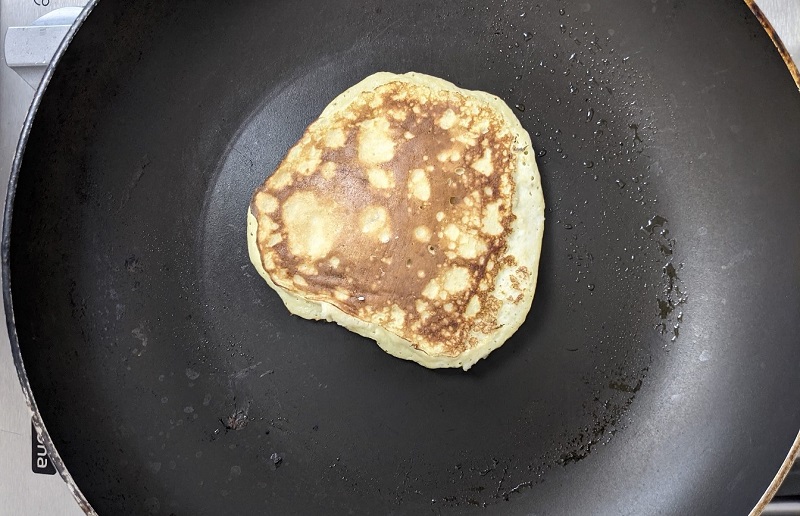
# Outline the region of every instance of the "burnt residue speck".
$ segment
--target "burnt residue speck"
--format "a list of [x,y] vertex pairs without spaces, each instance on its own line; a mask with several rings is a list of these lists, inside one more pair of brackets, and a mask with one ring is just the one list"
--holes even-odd
[[220,421],[223,425],[226,431],[233,430],[242,430],[248,423],[249,403],[243,407],[238,408],[231,414],[224,418],[220,418]]
[[269,461],[273,470],[277,470],[283,463],[284,457],[284,453],[273,452],[270,456]]
[[622,392],[629,393],[635,393],[639,391],[642,385],[642,380],[638,379],[633,385],[617,380],[613,380],[608,384],[609,388]]
[[142,271],[142,268],[137,257],[135,255],[131,255],[124,261],[124,266],[127,271],[131,273],[138,273]]

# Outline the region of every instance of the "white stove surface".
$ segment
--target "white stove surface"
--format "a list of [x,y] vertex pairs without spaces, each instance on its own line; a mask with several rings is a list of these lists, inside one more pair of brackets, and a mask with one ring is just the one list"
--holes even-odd
[[[6,326],[3,322],[0,327],[0,429],[0,498],[3,504],[2,513],[18,515],[54,515],[79,516],[84,514],[75,501],[65,483],[58,474],[34,473],[31,434],[31,413],[25,402],[13,361]],[[20,132],[27,110],[34,95],[34,88],[3,61],[0,65],[0,199],[5,199],[12,161]],[[85,5],[86,0],[0,0],[0,55],[4,55],[4,41],[9,27],[25,27],[46,14],[60,8]],[[796,0],[759,0],[759,5],[783,39],[795,62],[800,63],[800,2]],[[29,81],[37,74],[35,68],[23,73]],[[42,53],[40,48],[35,48],[30,54]],[[37,44],[34,38],[30,45]]]

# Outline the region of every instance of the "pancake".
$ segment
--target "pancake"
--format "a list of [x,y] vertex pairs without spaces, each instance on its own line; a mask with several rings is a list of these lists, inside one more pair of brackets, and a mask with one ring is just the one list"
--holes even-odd
[[444,80],[419,73],[395,74],[379,71],[334,98],[272,174],[255,190],[248,212],[247,236],[250,258],[259,273],[278,294],[292,313],[308,319],[332,321],[374,341],[389,354],[432,368],[460,367],[466,370],[500,346],[519,328],[529,312],[534,295],[544,226],[544,198],[530,138],[508,106],[495,95],[460,88]]

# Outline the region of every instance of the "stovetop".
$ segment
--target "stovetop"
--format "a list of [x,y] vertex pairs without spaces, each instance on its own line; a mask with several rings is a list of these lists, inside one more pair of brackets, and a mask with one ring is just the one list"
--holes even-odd
[[[23,121],[43,71],[79,10],[66,8],[82,8],[88,0],[0,0],[0,51],[6,58],[0,65],[0,199],[5,199],[11,165]],[[5,324],[0,324],[0,412],[3,416],[0,420],[0,497],[3,502],[3,513],[20,515],[43,514],[78,516],[83,514],[63,480],[55,472],[31,425],[31,413],[24,400],[13,362]],[[796,63],[800,63],[800,3],[796,0],[758,0],[758,4],[780,36]],[[800,464],[797,464],[778,492],[778,496],[763,514],[768,515],[789,514],[800,515]]]

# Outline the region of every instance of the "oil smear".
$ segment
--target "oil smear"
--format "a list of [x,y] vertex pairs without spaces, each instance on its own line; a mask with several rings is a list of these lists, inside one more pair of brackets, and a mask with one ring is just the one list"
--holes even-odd
[[686,303],[688,297],[682,285],[679,272],[683,267],[682,263],[675,264],[673,257],[676,240],[670,237],[667,219],[659,215],[654,215],[641,229],[647,233],[652,240],[656,242],[666,264],[662,267],[662,285],[659,293],[656,298],[659,322],[654,326],[663,335],[669,335],[672,343],[679,337],[683,314],[682,306]]

